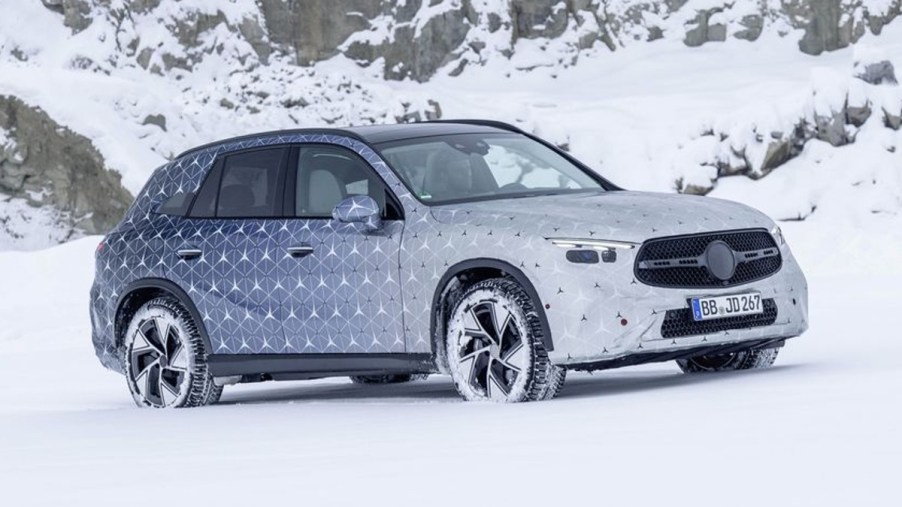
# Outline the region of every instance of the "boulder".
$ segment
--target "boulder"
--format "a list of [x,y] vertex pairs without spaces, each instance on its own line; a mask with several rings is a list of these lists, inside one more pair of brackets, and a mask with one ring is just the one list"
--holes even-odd
[[92,2],[89,0],[42,0],[43,5],[48,8],[63,15],[64,24],[74,32],[80,32],[92,24]]
[[850,140],[846,130],[845,116],[844,111],[837,111],[827,115],[815,115],[814,119],[815,125],[815,137],[834,146],[841,146],[847,144]]
[[693,21],[694,27],[686,31],[684,42],[687,46],[694,47],[700,46],[708,42],[721,42],[726,40],[726,26],[722,23],[713,21],[713,16],[718,13],[722,12],[723,8],[717,8],[698,11]]
[[888,60],[879,60],[881,61],[869,62],[855,61],[854,76],[870,84],[876,85],[887,84],[897,84],[897,80],[895,75],[893,63]]
[[510,6],[510,12],[513,28],[512,38],[514,42],[520,38],[532,39],[539,38],[554,38],[563,34],[567,27],[569,14],[566,3],[559,0],[513,0]]
[[[291,1],[277,0],[260,0],[258,4],[263,15],[266,32],[271,42],[278,45],[284,45],[292,48],[298,65],[309,65],[317,61],[329,58],[339,53],[339,47],[350,35],[370,28],[370,20],[391,8],[391,2],[376,2],[369,0]],[[409,1],[410,7],[418,8],[419,1]]]
[[894,130],[899,130],[902,125],[902,111],[892,112],[888,111],[885,109],[883,110],[884,116],[884,124],[885,126]]
[[733,36],[739,39],[751,41],[757,40],[763,31],[764,25],[764,19],[762,15],[756,14],[751,14],[743,17],[739,23],[742,28],[734,33]]
[[850,96],[846,106],[846,123],[860,128],[870,117],[872,113],[871,101],[865,100],[858,103],[852,101]]

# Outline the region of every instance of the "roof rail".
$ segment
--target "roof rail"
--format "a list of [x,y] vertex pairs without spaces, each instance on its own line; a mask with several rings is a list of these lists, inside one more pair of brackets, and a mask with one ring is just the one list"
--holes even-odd
[[445,120],[432,120],[418,123],[449,123],[466,124],[491,127],[518,133],[526,134],[526,132],[515,126],[501,121],[477,119],[449,119]]
[[261,137],[280,135],[301,135],[305,134],[310,135],[339,135],[352,138],[362,142],[366,142],[363,138],[357,134],[348,130],[333,128],[301,128],[297,129],[290,129],[269,131],[244,135],[220,140],[204,144],[184,151],[174,158],[176,159],[181,158],[187,155],[201,150],[226,144]]

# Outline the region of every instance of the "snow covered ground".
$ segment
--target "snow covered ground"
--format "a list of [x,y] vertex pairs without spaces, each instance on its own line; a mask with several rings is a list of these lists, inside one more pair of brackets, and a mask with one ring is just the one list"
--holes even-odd
[[841,271],[839,260],[811,245],[825,244],[804,225],[787,224],[786,235],[810,277],[812,327],[803,337],[790,341],[773,369],[759,372],[686,376],[670,362],[570,377],[560,397],[552,402],[512,405],[461,403],[447,376],[405,386],[358,386],[344,379],[227,387],[221,405],[200,409],[161,411],[136,409],[122,377],[101,368],[92,353],[86,307],[95,237],[35,253],[0,252],[0,449],[0,485],[5,505],[156,505],[173,499],[180,504],[261,505],[294,502],[310,505],[483,505],[493,500],[508,505],[588,504],[635,505],[894,505],[898,464],[902,456],[902,407],[902,348],[898,288],[902,283],[902,267],[880,264],[883,275],[865,259],[872,241],[859,243]]

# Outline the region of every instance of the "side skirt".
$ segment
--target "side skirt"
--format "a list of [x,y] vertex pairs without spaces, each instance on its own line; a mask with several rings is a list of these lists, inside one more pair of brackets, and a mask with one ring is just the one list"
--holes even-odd
[[241,377],[245,381],[310,379],[337,376],[427,373],[436,372],[432,354],[383,353],[363,354],[215,354],[208,357],[208,368],[214,377]]

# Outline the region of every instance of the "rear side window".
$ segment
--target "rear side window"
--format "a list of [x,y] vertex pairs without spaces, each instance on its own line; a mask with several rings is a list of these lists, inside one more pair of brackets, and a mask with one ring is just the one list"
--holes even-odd
[[210,174],[199,194],[191,215],[200,217],[241,218],[272,217],[281,215],[281,196],[279,180],[280,172],[289,150],[284,147],[255,150],[228,156]]

